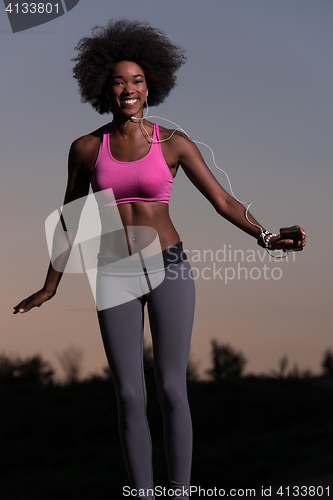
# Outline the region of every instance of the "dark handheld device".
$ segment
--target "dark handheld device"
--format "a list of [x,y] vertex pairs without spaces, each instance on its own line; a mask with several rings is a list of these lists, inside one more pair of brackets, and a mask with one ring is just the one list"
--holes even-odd
[[302,235],[299,227],[297,226],[292,226],[290,227],[285,227],[280,229],[280,234],[283,239],[292,239],[293,241],[293,246],[289,247],[283,247],[283,251],[299,251],[303,250],[303,246],[299,247],[298,242],[302,240]]

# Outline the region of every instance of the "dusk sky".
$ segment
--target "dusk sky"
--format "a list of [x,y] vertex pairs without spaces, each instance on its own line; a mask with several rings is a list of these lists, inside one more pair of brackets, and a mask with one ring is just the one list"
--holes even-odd
[[[112,120],[112,116],[100,115],[88,104],[81,104],[76,82],[72,76],[74,48],[81,37],[90,35],[93,25],[106,25],[109,19],[122,18],[145,20],[165,32],[172,41],[185,49],[188,60],[178,73],[178,84],[162,106],[150,108],[149,113],[174,121],[187,131],[192,139],[206,143],[213,149],[217,165],[228,173],[235,195],[244,202],[252,202],[251,212],[263,226],[276,233],[280,227],[300,224],[307,232],[307,245],[304,251],[288,255],[288,259],[274,260],[258,247],[255,240],[220,217],[180,169],[174,182],[170,211],[194,270],[197,298],[191,353],[202,374],[208,366],[211,339],[230,344],[243,352],[248,360],[247,373],[269,373],[286,354],[291,364],[318,374],[324,349],[333,348],[332,329],[332,240],[333,76],[332,54],[333,38],[333,5],[331,1],[285,0],[172,0],[155,2],[151,0],[81,0],[77,6],[61,17],[41,26],[13,34],[2,2],[0,7],[1,73],[1,267],[1,352],[10,355],[28,356],[39,352],[60,371],[56,355],[72,345],[83,351],[83,375],[101,371],[106,364],[92,293],[86,275],[65,274],[54,299],[24,315],[12,315],[12,307],[43,286],[49,260],[44,227],[45,219],[62,204],[67,180],[67,154],[72,141]],[[200,146],[207,164],[222,185],[229,190],[225,176],[214,167],[210,151]],[[162,125],[170,126],[162,120],[151,118]]]

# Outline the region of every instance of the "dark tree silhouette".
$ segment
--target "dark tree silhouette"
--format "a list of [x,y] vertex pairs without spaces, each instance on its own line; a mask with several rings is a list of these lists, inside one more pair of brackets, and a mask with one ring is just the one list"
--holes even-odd
[[293,366],[289,371],[287,371],[289,364],[289,359],[287,355],[285,355],[278,361],[278,370],[270,370],[270,376],[281,379],[286,378],[301,379],[313,377],[312,371],[308,369],[304,370],[300,370],[296,362]]
[[287,369],[289,362],[288,356],[286,355],[285,355],[279,360],[278,364],[278,368],[279,367],[277,371],[275,370],[271,370],[271,374],[273,377],[280,378],[285,378],[287,375]]
[[195,382],[199,380],[198,369],[198,362],[193,360],[193,358],[190,352],[190,355],[187,368],[187,380],[193,382],[191,381]]
[[333,353],[332,349],[328,348],[327,348],[323,355],[323,357],[321,365],[323,372],[324,375],[333,376]]
[[10,358],[3,353],[0,357],[0,382],[2,386],[9,386],[14,384],[27,387],[41,387],[53,383],[54,370],[48,362],[42,359],[41,355],[36,355],[23,359],[18,357],[14,358]]
[[243,373],[247,360],[243,354],[228,344],[219,344],[214,338],[211,342],[212,353],[211,351],[212,368],[205,371],[216,383],[227,378],[239,378]]
[[145,370],[149,369],[153,370],[153,349],[151,345],[144,344],[143,355],[144,366]]
[[57,353],[57,358],[62,368],[65,373],[65,377],[66,383],[72,384],[73,383],[77,383],[81,374],[83,353],[82,350],[77,348],[73,346],[71,346],[65,350],[61,353]]

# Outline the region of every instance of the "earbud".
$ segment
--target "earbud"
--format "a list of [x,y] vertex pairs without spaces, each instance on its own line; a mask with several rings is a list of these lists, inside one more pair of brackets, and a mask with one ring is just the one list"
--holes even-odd
[[146,96],[147,98],[148,95],[148,91],[147,89]]

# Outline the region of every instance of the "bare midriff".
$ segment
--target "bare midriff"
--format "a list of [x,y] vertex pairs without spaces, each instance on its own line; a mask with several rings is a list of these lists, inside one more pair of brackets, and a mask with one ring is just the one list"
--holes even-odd
[[[174,245],[181,240],[170,218],[168,204],[164,203],[139,201],[140,202],[126,203],[120,204],[113,208],[118,210],[124,230],[122,231],[105,231],[101,239],[101,245],[100,250],[101,254],[111,257],[123,257],[136,251],[147,247],[158,236],[162,251]],[[104,217],[104,226],[107,225],[107,212]]]

